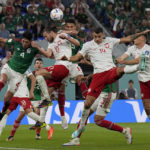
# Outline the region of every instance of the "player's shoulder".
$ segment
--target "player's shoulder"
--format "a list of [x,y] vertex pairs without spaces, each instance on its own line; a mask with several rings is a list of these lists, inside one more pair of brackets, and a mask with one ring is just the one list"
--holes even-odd
[[128,49],[129,50],[136,50],[136,48],[137,50],[136,45],[131,45],[133,46],[129,46]]

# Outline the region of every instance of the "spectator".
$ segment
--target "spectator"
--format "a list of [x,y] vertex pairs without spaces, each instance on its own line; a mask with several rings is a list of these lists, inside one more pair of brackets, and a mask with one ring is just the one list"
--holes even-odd
[[43,29],[44,31],[44,26],[42,25],[42,21],[41,20],[37,20],[35,25],[34,25],[32,30],[33,32],[34,41],[35,40],[39,39],[38,38],[38,37],[42,37]]
[[25,20],[26,22],[25,27],[28,28],[26,29],[30,31],[35,24],[37,19],[37,15],[35,13],[34,15],[34,10],[32,6],[30,6],[29,8],[28,6],[28,11],[25,17]]
[[5,25],[6,24],[2,23],[0,25],[0,37],[2,37],[8,39],[9,37],[10,32],[9,31],[5,29]]
[[69,18],[73,18],[72,14],[71,13],[71,8],[70,7],[66,7],[64,11],[64,15],[63,19],[66,20],[71,19]]
[[46,0],[46,5],[51,9],[52,9],[54,4],[55,0]]
[[3,11],[4,9],[4,14],[7,15],[13,15],[15,13],[15,9],[13,5],[13,0],[7,0],[6,7],[4,7]]
[[6,51],[4,43],[0,43],[0,60],[2,60],[6,55]]
[[129,82],[129,86],[128,89],[125,90],[126,95],[128,98],[129,99],[137,99],[137,89],[134,88],[134,84],[133,80],[129,80],[128,84]]
[[29,7],[32,6],[33,10],[34,13],[37,14],[38,14],[38,13],[37,9],[39,5],[35,3],[35,0],[30,0],[30,4],[28,4],[26,9],[27,9],[28,12]]
[[122,91],[119,93],[119,95],[117,99],[128,99],[128,98],[125,93],[126,92]]
[[55,4],[53,6],[54,8],[58,8],[62,10],[63,12],[65,9],[65,8],[63,4],[62,5],[61,0],[55,0]]

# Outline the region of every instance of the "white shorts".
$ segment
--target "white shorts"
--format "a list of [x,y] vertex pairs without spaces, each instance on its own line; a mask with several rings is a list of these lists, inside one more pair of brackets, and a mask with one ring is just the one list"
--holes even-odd
[[82,70],[80,66],[77,64],[73,64],[70,66],[69,73],[69,78],[71,83],[76,83],[76,77],[80,75],[84,75]]
[[[37,108],[41,102],[43,100],[38,100],[40,101],[31,101],[31,103],[33,107],[33,108]],[[21,105],[19,111],[24,111],[23,107]]]
[[15,93],[17,90],[19,85],[24,77],[24,74],[22,74],[11,69],[8,65],[9,64],[5,64],[2,69],[1,72],[1,74],[6,74],[8,78],[8,91],[13,92],[11,93]]
[[91,109],[95,112],[96,110],[96,115],[102,116],[106,116],[108,112],[107,113],[106,109],[110,109],[112,103],[116,97],[116,93],[108,93],[102,92],[99,96],[95,101],[91,107]]

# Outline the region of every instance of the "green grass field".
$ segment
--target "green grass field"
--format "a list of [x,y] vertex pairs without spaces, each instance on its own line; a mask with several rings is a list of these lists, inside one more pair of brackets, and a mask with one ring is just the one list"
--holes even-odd
[[119,124],[124,127],[128,126],[132,127],[133,137],[133,143],[132,145],[128,145],[127,146],[125,137],[122,134],[104,129],[99,127],[94,124],[92,124],[88,125],[85,132],[81,138],[80,143],[81,141],[80,146],[65,147],[61,145],[65,142],[68,142],[71,136],[71,134],[74,130],[76,126],[77,125],[69,125],[69,127],[67,130],[63,130],[60,125],[54,125],[55,130],[54,133],[53,137],[49,142],[47,139],[47,132],[43,128],[41,134],[42,139],[40,140],[35,140],[35,133],[36,132],[28,130],[29,126],[20,126],[20,127],[16,134],[14,141],[8,142],[5,141],[9,134],[12,127],[13,126],[7,126],[3,132],[1,137],[0,138],[0,149],[19,150],[31,150],[35,149],[46,150],[149,150],[150,148],[150,124],[148,123],[135,123],[129,124],[125,123],[127,124]]

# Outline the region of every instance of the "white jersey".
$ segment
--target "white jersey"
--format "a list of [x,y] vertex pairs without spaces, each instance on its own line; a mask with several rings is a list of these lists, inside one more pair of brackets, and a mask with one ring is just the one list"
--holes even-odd
[[127,50],[128,51],[124,53],[127,54],[129,56],[134,56],[132,57],[136,58],[142,54],[143,52],[146,56],[146,70],[144,71],[138,71],[138,77],[139,81],[146,82],[150,80],[150,46],[146,44],[142,47],[144,48],[139,49],[134,45],[128,48]]
[[21,97],[19,98],[25,97],[29,97],[29,90],[27,86],[27,77],[28,77],[33,74],[32,73],[30,70],[27,70],[25,73],[25,75],[18,88],[18,89],[14,95],[14,97]]
[[115,64],[113,63],[112,54],[112,50],[114,45],[119,43],[120,41],[120,39],[107,37],[108,38],[103,39],[102,43],[98,44],[93,40],[88,42],[84,44],[80,52],[83,56],[84,57],[87,53],[90,58],[91,62],[93,65],[94,69],[94,73],[99,73],[109,70],[114,67],[115,67]]
[[59,34],[58,34],[53,42],[54,43],[49,43],[48,48],[50,48],[52,50],[54,57],[54,58],[56,61],[55,65],[56,64],[61,64],[67,67],[67,69],[69,64],[70,66],[70,62],[66,61],[60,60],[63,56],[67,56],[65,57],[70,58],[72,55],[72,51],[71,44],[68,40],[59,38],[60,35],[63,34],[66,36],[68,36],[67,34],[63,33]]

